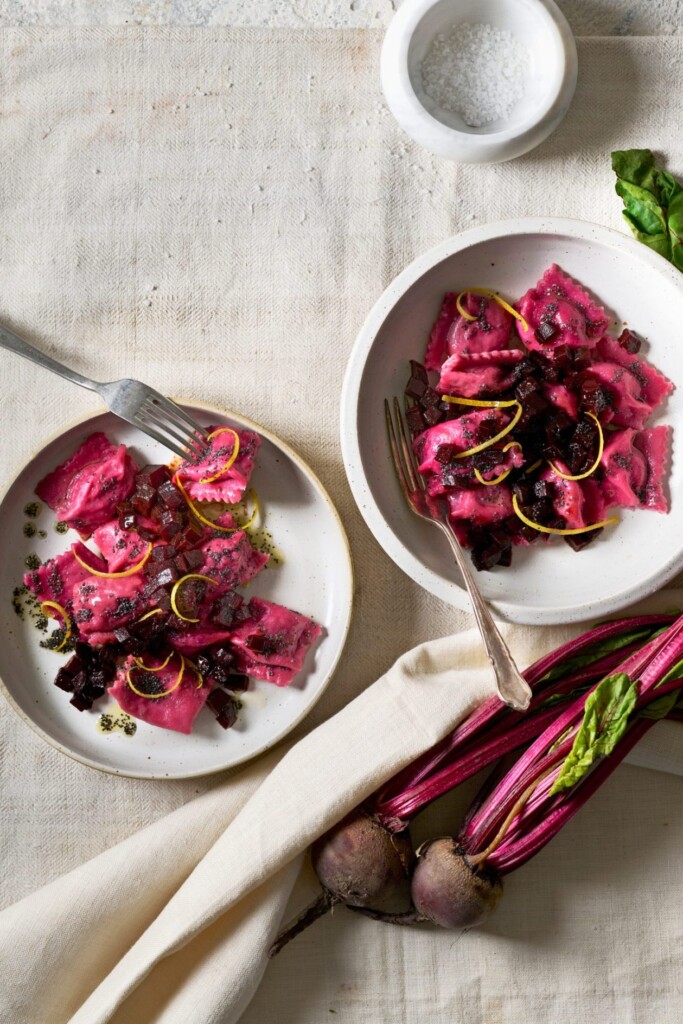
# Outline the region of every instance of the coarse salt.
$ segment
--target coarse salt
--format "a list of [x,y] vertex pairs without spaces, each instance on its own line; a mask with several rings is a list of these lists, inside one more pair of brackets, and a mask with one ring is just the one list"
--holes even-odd
[[526,71],[529,63],[529,51],[511,32],[488,24],[464,23],[454,27],[448,34],[442,33],[435,37],[421,65],[423,89],[443,110],[461,115],[466,124],[473,127],[481,127],[509,115],[513,107],[524,96]]

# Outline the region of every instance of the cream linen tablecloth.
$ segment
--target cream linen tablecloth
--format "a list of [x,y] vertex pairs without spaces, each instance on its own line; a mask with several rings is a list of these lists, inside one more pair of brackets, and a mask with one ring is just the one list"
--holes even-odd
[[[609,149],[643,144],[667,153],[671,169],[682,171],[683,40],[589,40],[580,44],[581,75],[574,105],[562,128],[534,154],[500,167],[467,168],[438,161],[410,145],[385,110],[376,78],[380,36],[367,32],[3,31],[0,67],[0,317],[55,355],[102,379],[137,375],[166,391],[237,409],[265,424],[300,450],[327,484],[349,530],[358,574],[355,621],[342,669],[298,735],[321,723],[382,674],[400,653],[421,641],[465,629],[468,619],[418,590],[386,558],[365,529],[346,486],[337,440],[339,391],[348,350],[368,308],[394,274],[423,249],[471,224],[523,213],[574,216],[619,226],[619,204],[612,192]],[[323,1020],[500,1024],[594,1020],[614,1024],[673,1024],[681,1015],[683,785],[677,776],[624,766],[566,832],[510,882],[503,906],[485,929],[465,935],[391,929],[342,911],[316,925],[274,961],[242,1020],[251,1024],[319,1024]],[[2,706],[2,906],[0,951],[5,955],[0,1001],[2,1024],[57,1024],[70,1016],[171,897],[280,755],[276,752],[225,782],[147,783],[99,775],[57,754]],[[222,955],[220,920],[180,953],[162,962],[115,1017],[117,1024],[185,1019],[227,1023],[248,999],[255,974],[246,962]],[[29,455],[36,441],[93,407],[93,397],[10,357],[3,358],[0,458],[4,477]],[[93,922],[86,950],[66,925],[61,944],[49,930],[64,895],[96,883],[110,908],[129,884],[140,896]],[[236,938],[272,928],[300,865],[296,857],[274,880],[239,904]],[[652,766],[675,768],[676,726],[659,725],[641,756]],[[519,659],[530,659],[556,642],[559,632],[518,630],[511,639]],[[130,844],[13,909],[12,903],[128,836]],[[457,794],[418,826],[418,835],[452,823],[467,794]],[[289,913],[306,901],[314,886],[304,871],[290,902]],[[344,796],[311,794],[332,815],[342,809]],[[134,833],[199,794],[201,798],[139,836]],[[231,1013],[213,993],[226,990],[226,977],[234,990]],[[173,905],[190,918],[198,902],[181,896]],[[44,984],[56,961],[65,986]],[[485,680],[475,673],[467,700],[484,691]],[[120,869],[124,858],[143,867],[132,878]],[[220,842],[205,862],[220,870]],[[425,723],[424,742],[446,724]],[[92,1000],[77,1020],[97,1020]]]

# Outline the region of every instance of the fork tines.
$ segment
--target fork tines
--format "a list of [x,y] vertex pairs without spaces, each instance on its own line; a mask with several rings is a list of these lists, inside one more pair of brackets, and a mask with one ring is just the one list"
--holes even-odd
[[406,434],[406,428],[398,399],[394,396],[393,405],[393,418],[391,412],[391,408],[387,399],[384,400],[385,418],[393,462],[399,483],[406,499],[413,506],[415,493],[424,489],[424,482],[415,464],[410,441]]
[[208,441],[208,436],[205,430],[197,424],[178,406],[160,394],[146,396],[138,412],[140,424],[151,436],[172,450],[182,458],[198,461],[204,455]]

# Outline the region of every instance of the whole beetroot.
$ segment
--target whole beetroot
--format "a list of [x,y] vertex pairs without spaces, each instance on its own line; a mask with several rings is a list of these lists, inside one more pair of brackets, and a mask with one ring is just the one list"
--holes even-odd
[[496,873],[490,868],[480,865],[476,868],[471,866],[461,848],[453,837],[442,837],[427,842],[417,851],[417,862],[413,873],[411,889],[412,900],[420,918],[450,929],[460,929],[478,924],[494,909],[502,895],[502,883]]
[[322,885],[322,895],[298,918],[279,934],[269,953],[270,957],[276,955],[285,944],[336,905],[342,903],[354,908],[375,910],[378,915],[406,915],[411,909],[410,872],[414,857],[412,844],[407,831],[392,833],[362,808],[355,810],[316,841],[312,848],[312,865]]

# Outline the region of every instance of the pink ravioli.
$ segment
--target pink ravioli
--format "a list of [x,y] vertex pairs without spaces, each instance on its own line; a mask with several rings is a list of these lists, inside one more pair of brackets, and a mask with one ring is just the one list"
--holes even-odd
[[146,673],[136,667],[133,659],[129,657],[117,673],[114,683],[107,691],[115,698],[122,710],[149,724],[186,734],[191,732],[194,720],[208,698],[209,686],[198,686],[198,678],[190,668],[186,665],[180,686],[170,694],[153,698],[142,697],[131,691],[126,678],[127,671],[131,671],[131,678],[137,689],[160,693],[171,688],[177,680],[181,662],[180,655],[172,658],[167,667],[156,673]]
[[146,603],[142,595],[144,584],[142,575],[139,573],[126,577],[110,579],[91,575],[74,588],[73,597],[74,614],[80,633],[85,641],[93,645],[111,643],[115,641],[114,630],[140,616],[145,611]]
[[425,355],[425,369],[439,371],[445,359],[450,355],[488,352],[508,348],[512,335],[512,316],[494,300],[468,292],[462,299],[463,308],[477,319],[469,321],[457,311],[457,293],[446,293],[439,315],[431,331]]
[[[238,457],[227,472],[221,473],[221,469],[229,461],[234,449],[234,435],[228,432],[221,432],[211,439],[208,453],[201,461],[194,464],[185,461],[181,463],[178,472],[185,488],[191,498],[198,501],[235,503],[241,500],[253,471],[254,461],[261,445],[260,435],[247,430],[237,430],[240,445]],[[209,483],[200,483],[200,481],[218,474],[218,479]],[[215,426],[208,428],[209,433],[221,429]]]
[[611,436],[605,446],[601,464],[604,470],[603,490],[609,504],[629,508],[645,508],[661,512],[668,512],[668,502],[663,488],[665,471],[670,443],[671,427],[661,426],[639,432],[629,429],[620,431]]
[[483,398],[496,395],[510,388],[515,381],[514,369],[524,359],[524,353],[516,348],[473,353],[455,353],[446,360],[441,368],[441,374],[438,387],[442,393],[471,398]]
[[[419,461],[420,472],[424,473],[433,472],[440,473],[445,464],[436,457],[445,446],[451,447],[456,454],[477,446],[481,438],[482,429],[491,431],[487,436],[491,436],[501,431],[511,419],[506,410],[492,409],[478,409],[454,419],[445,421],[424,431],[414,442],[414,449]],[[468,472],[471,476],[471,466]]]
[[[96,528],[93,534],[93,540],[106,560],[108,572],[119,572],[139,562],[144,556],[148,548],[148,542],[142,539],[135,530],[122,530],[117,519]],[[154,525],[149,519],[150,528]]]
[[269,556],[254,549],[251,545],[244,530],[216,537],[202,544],[200,549],[204,555],[204,561],[198,572],[216,581],[216,585],[210,586],[207,591],[207,600],[212,601],[240,584],[244,584],[254,577],[268,561]]
[[510,489],[503,484],[489,486],[481,485],[464,490],[453,490],[448,493],[449,516],[453,520],[475,523],[479,526],[487,526],[498,523],[514,514],[511,497]]
[[250,618],[232,631],[230,642],[236,650],[238,669],[256,678],[265,679],[279,686],[287,685],[302,667],[308,651],[322,632],[321,627],[307,617],[280,605],[255,597],[249,603]]
[[641,356],[627,352],[617,341],[609,337],[604,337],[599,342],[597,348],[598,359],[586,371],[605,387],[610,397],[610,405],[605,418],[614,425],[638,429],[643,427],[648,417],[673,390],[673,384]]
[[562,271],[557,265],[552,264],[534,286],[515,305],[528,324],[527,330],[516,320],[517,331],[527,347],[551,356],[552,350],[560,346],[592,347],[610,326],[610,318],[603,308],[592,299],[586,290]]
[[[605,516],[605,500],[599,485],[590,478],[580,481],[566,480],[554,473],[552,469],[548,468],[540,474],[540,479],[548,481],[552,484],[553,493],[552,504],[554,512],[563,520],[566,529],[580,529],[601,521]],[[563,472],[567,472],[567,467],[558,461],[558,466]]]
[[90,573],[77,562],[71,549],[53,558],[48,560],[41,565],[24,576],[24,582],[40,602],[50,600],[62,605],[70,612],[72,607],[74,586],[92,577]]
[[84,536],[89,536],[95,528],[114,517],[116,505],[129,497],[135,486],[135,478],[138,468],[130,456],[125,445],[112,445],[103,433],[94,433],[88,437],[73,455],[39,482],[35,489],[37,494],[57,513],[58,518],[77,530]]

